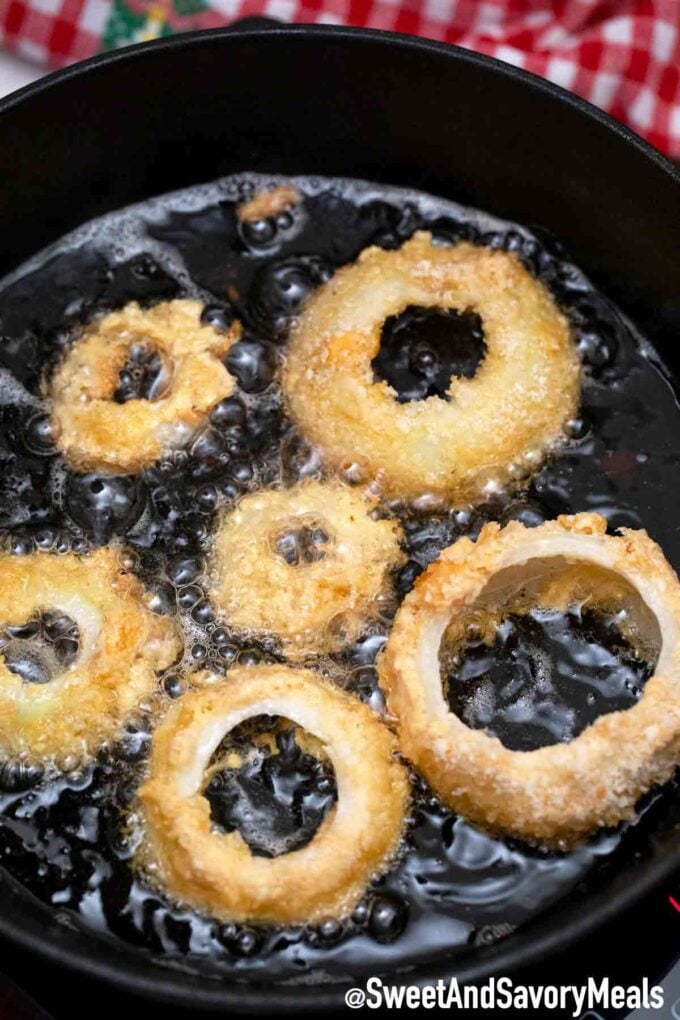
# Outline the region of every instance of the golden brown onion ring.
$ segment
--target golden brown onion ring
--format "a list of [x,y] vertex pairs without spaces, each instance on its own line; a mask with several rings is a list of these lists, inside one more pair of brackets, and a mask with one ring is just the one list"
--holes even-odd
[[[388,594],[388,571],[405,559],[399,547],[400,529],[394,521],[373,519],[370,512],[376,504],[339,482],[308,481],[288,490],[268,490],[247,495],[222,519],[216,534],[212,556],[215,601],[224,614],[226,623],[236,629],[276,635],[284,644],[287,654],[297,658],[307,654],[329,652],[356,638],[363,624],[380,609],[380,596]],[[296,533],[302,536],[302,549],[296,548]],[[322,539],[317,545],[312,542],[315,536]],[[304,549],[306,535],[308,558]]]
[[144,604],[142,583],[124,571],[118,552],[104,547],[87,555],[38,553],[25,556],[0,555],[0,627],[21,625],[40,611],[57,611],[72,618],[79,628],[79,646],[76,660],[46,683],[29,683],[10,669],[0,652],[0,755],[7,756],[21,755],[35,761],[72,757],[81,762],[91,757],[99,746],[119,736],[127,719],[156,686],[156,672],[170,665],[180,651],[180,643],[171,620],[153,614]]
[[[400,608],[380,668],[390,710],[397,718],[401,748],[449,806],[484,826],[535,842],[568,845],[596,829],[632,817],[639,796],[670,777],[680,755],[680,583],[658,547],[644,531],[622,530],[620,537],[607,536],[604,518],[584,512],[530,529],[514,521],[502,530],[495,523],[485,526],[476,543],[464,538],[445,551],[421,577]],[[581,589],[591,568],[594,580],[594,602],[613,607],[613,592],[619,584],[629,629],[643,646],[658,651],[657,665],[638,702],[627,710],[602,715],[571,742],[526,752],[510,750],[487,732],[470,729],[448,709],[442,690],[439,660],[440,643],[447,626],[472,608],[478,615],[499,612],[508,597],[539,597],[539,604],[563,604],[574,589],[574,571],[577,566]],[[610,579],[600,600],[597,590],[603,575]],[[567,570],[567,582],[560,582],[561,570]]]
[[[79,471],[137,471],[153,462],[165,452],[184,443],[218,401],[232,393],[236,383],[221,360],[241,333],[237,322],[226,334],[201,324],[202,304],[192,300],[175,300],[144,310],[135,302],[93,323],[75,343],[56,372],[50,387],[58,445],[72,468]],[[158,399],[132,399],[120,404],[112,399],[131,348],[136,345],[160,352],[168,375],[168,386]]]
[[[429,233],[419,232],[398,251],[368,248],[353,265],[342,268],[309,299],[298,327],[292,333],[284,376],[284,387],[292,416],[334,466],[357,462],[380,479],[387,494],[414,499],[425,494],[461,500],[475,500],[489,484],[505,483],[515,473],[534,469],[544,452],[559,439],[565,422],[576,410],[579,391],[579,364],[566,321],[544,286],[529,274],[514,255],[462,243],[451,247],[435,246]],[[473,379],[452,377],[448,401],[437,396],[400,404],[388,383],[375,381],[371,362],[379,352],[382,326],[388,317],[398,315],[410,305],[476,311],[481,317],[486,338],[487,352]]]
[[[394,760],[394,738],[367,706],[310,672],[277,665],[234,669],[223,682],[192,691],[173,705],[153,736],[150,775],[138,793],[145,838],[141,862],[173,897],[217,919],[241,922],[304,923],[351,912],[372,878],[386,867],[398,847],[404,823],[409,786],[405,769]],[[212,827],[208,800],[203,796],[204,774],[214,750],[235,726],[258,715],[285,717],[318,739],[335,770],[338,803],[330,810],[309,845],[271,859],[254,855],[238,832],[222,833]]]

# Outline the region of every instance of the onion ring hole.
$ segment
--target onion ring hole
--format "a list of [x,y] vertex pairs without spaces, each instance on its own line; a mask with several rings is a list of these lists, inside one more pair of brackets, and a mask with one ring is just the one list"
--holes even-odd
[[367,622],[386,609],[392,600],[389,573],[404,561],[399,544],[400,530],[396,522],[372,517],[376,502],[337,481],[324,482],[308,481],[286,490],[271,490],[248,494],[221,520],[216,533],[211,560],[214,600],[227,625],[241,631],[280,638],[288,657],[297,658],[334,651],[355,639]]
[[[670,778],[680,754],[680,583],[657,545],[642,531],[622,530],[620,536],[607,536],[605,519],[585,512],[530,529],[516,521],[501,529],[496,523],[485,526],[475,544],[465,537],[444,552],[418,580],[398,612],[379,670],[389,710],[396,717],[401,748],[446,804],[482,826],[545,845],[570,846],[601,826],[613,825],[633,816],[637,800],[654,785]],[[524,742],[505,745],[492,731],[470,727],[452,711],[446,689],[460,682],[454,671],[464,669],[464,649],[472,642],[487,652],[498,639],[499,627],[509,620],[530,626],[551,611],[555,620],[570,614],[592,614],[609,623],[615,643],[626,652],[627,678],[636,688],[626,702],[630,707],[600,715],[582,729],[559,733],[545,746]],[[534,683],[547,686],[551,683],[550,666],[536,654]]]
[[119,553],[112,549],[99,549],[87,555],[41,553],[0,556],[0,754],[5,760],[16,758],[33,762],[85,762],[104,744],[118,738],[142,701],[155,692],[158,671],[168,667],[180,653],[180,642],[172,622],[148,611],[141,582],[124,570]]
[[419,308],[411,306],[399,315],[390,316],[383,325],[379,352],[373,360],[372,365],[376,381],[384,380],[395,392],[399,403],[436,396],[446,401],[451,399],[448,392],[452,377],[473,378],[487,350],[480,316],[469,311],[462,313],[454,309],[430,308]]
[[[376,476],[387,496],[416,500],[425,496],[470,503],[497,487],[525,480],[564,434],[565,423],[576,414],[580,388],[580,367],[567,322],[544,285],[529,274],[515,255],[462,242],[452,246],[435,245],[429,233],[419,231],[397,251],[366,248],[355,263],[341,268],[309,298],[290,338],[282,380],[289,410],[299,427],[336,469],[351,463],[361,464],[365,479]],[[416,337],[425,330],[425,341],[419,345]],[[395,360],[395,346],[403,349]]]
[[220,831],[229,832],[237,829],[254,854],[272,857],[297,849],[308,844],[338,796],[334,773],[320,745],[289,721],[263,716],[248,721],[228,734],[214,753],[207,770],[204,794],[210,802],[211,820]]
[[43,610],[35,613],[23,624],[6,626],[0,633],[0,650],[7,669],[19,676],[27,683],[49,683],[58,673],[72,665],[77,658],[79,646],[79,629],[77,623],[69,616],[53,610]]
[[[214,918],[234,922],[305,923],[350,913],[371,881],[389,865],[400,843],[410,788],[406,771],[394,758],[395,746],[391,733],[364,704],[309,671],[276,665],[234,668],[223,681],[209,682],[209,677],[197,678],[202,685],[173,704],[153,736],[149,776],[139,791],[138,810],[144,836],[139,852],[139,866],[172,897]],[[234,827],[234,814],[222,825],[211,784],[226,771],[243,768],[244,754],[223,741],[247,721],[264,716],[289,720],[305,733],[295,737],[326,770],[318,774],[326,802],[318,803],[301,841],[299,832],[289,830],[284,837],[264,839],[250,805],[244,834]],[[326,783],[333,769],[337,799],[332,803],[333,783]]]
[[215,404],[232,393],[236,384],[222,361],[240,335],[240,325],[234,321],[225,332],[201,323],[202,304],[192,300],[172,300],[144,310],[135,302],[92,323],[72,346],[55,373],[49,390],[53,401],[52,417],[57,444],[72,469],[79,471],[138,471],[157,460],[162,454],[186,442]]
[[[597,567],[580,568],[576,565],[564,574],[565,591],[559,595],[533,590],[530,602],[524,590],[514,602],[511,597],[490,609],[483,604],[457,616],[443,635],[439,658],[445,693],[450,709],[468,725],[496,736],[511,750],[529,750],[573,739],[601,714],[630,708],[639,698],[658,658],[658,648],[644,648],[636,633],[630,630],[630,613],[619,607],[635,600],[635,593],[616,575]],[[602,603],[603,592],[614,597]],[[566,587],[567,577],[574,586],[570,592]]]

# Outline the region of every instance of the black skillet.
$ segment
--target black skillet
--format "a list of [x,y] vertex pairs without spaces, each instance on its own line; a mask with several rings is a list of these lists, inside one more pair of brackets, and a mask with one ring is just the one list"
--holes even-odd
[[[516,221],[544,226],[560,238],[573,257],[651,338],[672,370],[680,371],[680,176],[666,160],[619,124],[560,89],[498,62],[455,48],[396,35],[357,30],[302,26],[233,32],[226,30],[177,37],[99,57],[37,83],[0,102],[0,276],[82,221],[141,199],[242,169],[355,177],[405,185],[477,206]],[[273,988],[222,984],[201,975],[200,966],[178,969],[87,933],[34,899],[5,874],[0,875],[0,934],[54,961],[151,997],[200,1009],[295,1011],[339,1005],[346,985]],[[468,981],[533,964],[549,953],[563,950],[646,895],[680,866],[680,810],[666,799],[650,840],[586,898],[574,895],[501,943],[421,967],[412,978],[421,981],[454,974]]]

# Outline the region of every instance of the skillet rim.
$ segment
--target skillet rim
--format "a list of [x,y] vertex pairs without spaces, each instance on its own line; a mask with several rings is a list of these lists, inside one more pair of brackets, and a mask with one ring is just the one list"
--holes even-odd
[[234,36],[244,37],[279,36],[306,36],[322,38],[329,36],[370,43],[387,43],[418,51],[434,53],[485,68],[510,79],[516,80],[573,108],[625,142],[631,144],[680,185],[680,167],[625,124],[576,94],[538,75],[490,56],[452,44],[386,30],[310,23],[271,25],[265,27],[241,28],[235,23],[224,27],[187,32],[135,44],[104,52],[49,73],[0,99],[0,117],[25,101],[75,78],[86,77],[104,67],[137,60],[145,54],[184,49],[210,44],[217,39]]
[[[20,915],[19,920],[0,910],[0,935],[52,962],[142,996],[172,1004],[213,1011],[226,1008],[246,1009],[250,1012],[270,1012],[275,998],[278,1013],[342,1006],[347,988],[365,984],[367,979],[316,985],[222,983],[209,977],[202,979],[188,968],[155,962],[153,957],[104,936],[97,939],[91,951],[65,946],[39,930],[35,920]],[[206,46],[236,34],[251,38],[304,36],[322,42],[332,36],[349,44],[393,46],[467,63],[517,82],[571,108],[626,145],[632,147],[680,187],[680,169],[627,126],[576,95],[536,75],[483,54],[441,42],[391,32],[352,27],[309,24],[281,25],[253,28],[233,26],[185,33],[104,53],[52,73],[0,99],[0,132],[3,115],[74,79],[84,79],[114,65],[135,63],[147,54],[169,53]],[[507,974],[567,948],[636,903],[674,873],[680,860],[670,846],[660,858],[636,866],[635,879],[612,896],[607,885],[583,902],[568,901],[560,910],[547,912],[516,933],[472,956],[445,957],[436,962],[417,964],[409,974],[409,983],[422,984],[455,975],[462,984],[479,981],[498,973]],[[40,910],[54,914],[54,910],[38,900],[6,872],[0,868],[0,895],[10,898],[14,890],[39,905]],[[128,957],[130,962],[106,958],[107,947]],[[86,939],[91,932],[79,930],[80,939]],[[399,973],[389,976],[396,985]]]

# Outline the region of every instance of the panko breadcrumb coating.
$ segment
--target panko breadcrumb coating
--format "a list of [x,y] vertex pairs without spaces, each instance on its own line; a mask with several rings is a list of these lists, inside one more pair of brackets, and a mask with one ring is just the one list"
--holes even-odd
[[[192,300],[173,300],[144,310],[135,302],[92,323],[76,341],[55,373],[50,386],[58,445],[71,468],[77,471],[138,471],[154,462],[166,451],[184,444],[216,403],[233,393],[235,382],[222,361],[241,332],[237,322],[225,334],[201,323],[202,303]],[[139,398],[120,403],[113,400],[120,374],[135,344],[158,352],[164,358],[170,381],[166,392],[154,400]]]
[[[190,693],[174,704],[153,736],[150,775],[138,793],[145,838],[139,862],[172,897],[224,922],[305,923],[350,913],[371,880],[389,864],[400,842],[407,808],[409,785],[406,771],[394,758],[395,747],[391,733],[363,703],[312,673],[279,665],[234,668],[225,680]],[[216,830],[211,823],[209,802],[203,794],[206,769],[215,750],[233,727],[258,715],[286,717],[316,738],[335,771],[338,798],[309,844],[301,848],[272,858],[254,855],[238,831],[227,833]]]
[[[344,267],[313,294],[291,336],[283,381],[290,412],[305,434],[323,451],[328,462],[337,466],[358,460],[380,479],[387,495],[412,499],[426,494],[458,501],[475,501],[488,485],[504,484],[512,476],[533,470],[545,452],[560,438],[565,421],[575,414],[579,396],[579,363],[566,320],[543,284],[532,277],[515,255],[463,243],[450,247],[434,245],[430,233],[419,232],[397,251],[367,248],[354,264]],[[390,384],[375,379],[371,363],[379,352],[383,322],[411,306],[475,311],[482,319],[487,351],[473,378],[452,378],[447,400],[437,396],[400,404]]]
[[37,762],[74,756],[80,763],[91,757],[103,743],[116,739],[140,702],[155,690],[157,672],[170,665],[182,648],[172,620],[155,615],[145,606],[143,588],[139,580],[124,570],[118,552],[104,547],[87,555],[38,553],[24,556],[0,555],[0,625],[4,627],[22,625],[37,612],[53,609],[72,618],[79,628],[79,646],[76,660],[46,683],[30,683],[9,669],[0,652],[0,754],[4,757],[20,755]]
[[[376,503],[338,481],[325,482],[307,481],[287,490],[259,491],[246,496],[222,518],[216,533],[211,560],[214,599],[228,625],[242,631],[274,635],[283,642],[287,655],[298,658],[308,654],[330,652],[356,638],[365,622],[380,610],[379,597],[389,595],[389,571],[405,560],[399,545],[400,529],[395,521],[375,519],[370,515]],[[302,550],[296,548],[298,536],[302,536]],[[304,538],[311,535],[305,551]]]
[[[497,524],[487,524],[475,543],[464,537],[443,553],[420,578],[401,606],[379,668],[390,711],[396,717],[401,748],[447,805],[487,828],[541,844],[569,846],[595,830],[634,816],[636,801],[655,784],[668,781],[680,759],[680,582],[659,548],[644,531],[622,529],[619,536],[606,535],[606,521],[596,514],[582,513],[530,529],[515,521],[501,530]],[[513,751],[484,731],[471,729],[449,710],[442,689],[439,659],[440,642],[448,624],[472,607],[501,605],[504,594],[538,585],[540,604],[563,604],[568,592],[574,591],[574,568],[578,567],[581,592],[590,566],[594,573],[594,599],[611,607],[616,584],[598,590],[604,572],[620,577],[622,605],[642,644],[659,650],[654,675],[647,680],[641,698],[632,708],[600,716],[572,741],[529,751]],[[568,575],[564,584],[558,577],[563,567]]]

